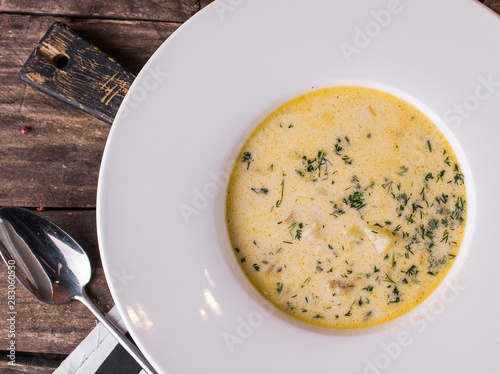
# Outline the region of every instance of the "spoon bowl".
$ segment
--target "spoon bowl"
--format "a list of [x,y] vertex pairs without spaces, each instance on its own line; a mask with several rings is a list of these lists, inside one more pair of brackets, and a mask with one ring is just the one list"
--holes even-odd
[[6,263],[15,265],[16,278],[31,294],[41,301],[54,305],[67,303],[74,299],[78,300],[88,307],[97,318],[113,335],[122,346],[131,354],[147,373],[157,373],[140,352],[124,335],[121,331],[100,312],[90,300],[85,291],[85,287],[91,279],[91,266],[88,256],[78,243],[68,234],[49,220],[29,210],[12,207],[0,208],[0,254]]
[[16,275],[19,281],[30,293],[41,301],[51,304],[63,304],[69,302],[77,296],[83,296],[84,288],[91,279],[91,266],[88,256],[80,246],[65,232],[48,220],[27,210],[16,208],[1,208],[0,213],[0,251],[5,261],[14,261],[16,265]]

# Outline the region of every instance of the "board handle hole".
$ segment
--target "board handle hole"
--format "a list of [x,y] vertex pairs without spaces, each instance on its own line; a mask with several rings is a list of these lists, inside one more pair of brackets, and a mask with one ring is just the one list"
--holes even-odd
[[59,54],[55,56],[51,62],[55,67],[61,69],[68,65],[69,59],[69,58],[67,55],[63,54]]
[[59,50],[54,46],[46,42],[42,42],[42,44],[37,48],[39,53],[43,56],[56,68],[61,69],[68,65],[69,61],[69,57],[64,53]]

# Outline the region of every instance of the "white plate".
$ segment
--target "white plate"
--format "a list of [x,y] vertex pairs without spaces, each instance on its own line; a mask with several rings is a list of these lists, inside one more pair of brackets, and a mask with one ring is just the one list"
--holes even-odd
[[[106,147],[98,188],[98,232],[105,271],[115,300],[134,339],[156,367],[164,373],[385,373],[500,372],[500,323],[498,223],[500,175],[497,164],[500,159],[500,21],[497,15],[473,0],[247,0],[219,0],[194,16],[162,45],[135,80],[118,113]],[[435,118],[455,145],[467,170],[469,201],[468,246],[462,251],[447,282],[421,308],[417,317],[413,314],[376,330],[348,335],[326,333],[298,325],[270,307],[246,282],[228,249],[223,220],[224,185],[239,144],[266,113],[288,99],[313,88],[347,83],[378,87],[407,99]]]

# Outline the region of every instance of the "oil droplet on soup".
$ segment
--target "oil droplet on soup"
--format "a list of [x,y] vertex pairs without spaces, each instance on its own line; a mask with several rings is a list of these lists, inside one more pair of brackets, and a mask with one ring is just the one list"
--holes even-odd
[[438,128],[418,110],[403,100],[378,90],[358,87],[334,87],[311,92],[289,101],[270,114],[249,137],[238,156],[230,178],[226,204],[227,228],[236,258],[252,284],[277,307],[300,320],[327,328],[350,329],[373,326],[397,318],[415,307],[434,291],[448,272],[460,247],[465,227],[466,207],[464,177],[452,148]]

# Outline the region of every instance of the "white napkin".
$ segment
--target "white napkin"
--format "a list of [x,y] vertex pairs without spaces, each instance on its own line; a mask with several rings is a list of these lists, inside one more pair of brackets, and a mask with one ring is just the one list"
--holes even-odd
[[[146,374],[127,352],[119,345],[115,339],[100,322],[83,341],[79,345],[61,364],[54,372],[54,374],[111,374],[115,373],[126,374]],[[113,307],[108,314],[107,317],[114,323],[125,333],[126,329],[116,307]]]

